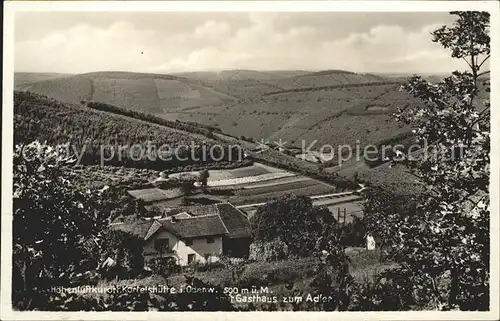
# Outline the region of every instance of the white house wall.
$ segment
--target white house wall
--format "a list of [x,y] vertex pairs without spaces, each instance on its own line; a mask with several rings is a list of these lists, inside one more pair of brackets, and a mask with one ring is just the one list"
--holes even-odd
[[188,246],[181,240],[178,243],[178,253],[182,253],[181,258],[180,265],[186,265],[188,261],[188,254],[196,254],[195,260],[203,263],[207,263],[204,256],[206,254],[210,254],[209,262],[213,262],[217,261],[222,253],[222,237],[218,236],[214,238],[214,243],[207,243],[207,238],[194,239],[192,245]]
[[[143,249],[143,253],[146,260],[154,258],[173,256],[177,257],[179,265],[187,265],[188,261],[188,254],[195,254],[195,260],[205,264],[206,262],[204,255],[209,254],[210,255],[209,262],[215,262],[222,253],[222,237],[218,236],[214,236],[214,243],[207,243],[207,237],[194,239],[192,245],[188,246],[179,238],[168,231],[162,230],[153,235],[145,244]],[[176,255],[165,253],[167,254],[161,255],[154,249],[154,240],[169,238],[169,245],[172,250],[175,251]]]

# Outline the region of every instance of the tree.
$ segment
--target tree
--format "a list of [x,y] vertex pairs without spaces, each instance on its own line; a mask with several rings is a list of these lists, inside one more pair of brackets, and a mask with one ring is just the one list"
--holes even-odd
[[14,305],[30,308],[30,302],[37,299],[39,293],[50,286],[60,285],[69,275],[85,272],[86,241],[95,237],[103,226],[106,226],[104,218],[99,211],[92,192],[82,193],[73,188],[61,169],[63,165],[71,164],[75,161],[65,156],[66,146],[49,147],[36,141],[25,146],[17,145],[14,151],[13,166],[13,297]]
[[489,70],[480,74],[480,68],[490,59],[490,47],[489,24],[490,15],[486,12],[475,12],[471,11],[465,12],[450,12],[457,17],[456,21],[450,26],[445,25],[433,32],[433,42],[439,42],[443,47],[452,50],[452,57],[463,59],[467,64],[471,71],[473,80],[474,87],[477,87],[477,80],[481,75],[489,73]]
[[366,229],[375,235],[380,239],[380,261],[384,259],[384,250],[399,244],[398,234],[394,234],[393,223],[402,219],[406,216],[415,215],[417,200],[413,197],[400,194],[396,194],[392,191],[388,191],[379,187],[371,186],[361,193],[365,201],[363,205],[364,216],[362,222]]
[[194,180],[190,179],[182,179],[180,183],[180,188],[184,196],[188,196],[192,195],[194,188]]
[[[319,263],[314,271],[315,275],[312,280],[307,285],[306,291],[293,294],[300,295],[306,299],[301,302],[292,304],[294,311],[300,310],[317,311],[345,311],[350,307],[352,293],[351,288],[355,285],[354,280],[349,271],[350,260],[345,251],[345,246],[343,240],[343,235],[344,231],[343,226],[334,221],[332,224],[324,225],[315,242],[314,248],[309,255],[313,255],[318,258]],[[322,298],[319,302],[309,301],[313,297]]]
[[320,237],[316,240],[315,253],[319,254],[320,262],[317,271],[317,275],[313,282],[317,289],[317,292],[324,297],[330,297],[331,299],[323,303],[323,310],[328,311],[338,310],[343,311],[347,310],[350,302],[349,290],[353,283],[353,279],[349,272],[349,265],[350,261],[345,252],[345,247],[342,240],[343,230],[340,224],[336,223],[324,227]]
[[485,12],[452,12],[458,19],[450,26],[443,26],[432,33],[432,40],[451,50],[451,57],[465,59],[470,70],[462,72],[457,71],[437,84],[431,84],[415,75],[404,88],[423,102],[423,108],[408,108],[395,115],[399,120],[413,126],[416,143],[424,147],[417,153],[396,157],[393,161],[403,163],[412,174],[428,187],[411,212],[403,209],[400,214],[384,215],[385,207],[375,204],[372,208],[372,214],[379,213],[380,224],[386,228],[386,234],[393,237],[389,250],[400,267],[401,275],[407,275],[411,280],[419,304],[441,309],[487,310],[489,306],[489,178],[490,148],[489,99],[481,93],[489,91],[489,80],[480,85],[480,78],[488,73],[481,70],[490,57],[489,34],[489,14]]
[[269,202],[258,208],[256,212],[250,221],[254,235],[254,241],[261,241],[266,242],[273,241],[278,238],[287,245],[290,254],[299,255],[310,255],[315,246],[316,240],[321,234],[325,225],[333,224],[334,218],[327,208],[314,207],[310,198],[302,196],[287,195],[283,197]]
[[190,201],[188,197],[184,196],[181,199],[181,205],[184,206],[188,206],[190,203]]
[[208,182],[208,177],[209,179],[210,174],[208,169],[204,169],[199,172],[198,181],[199,182],[201,187],[205,190],[207,186]]
[[108,229],[100,233],[98,241],[93,244],[98,244],[98,248],[96,252],[98,253],[98,258],[101,262],[109,257],[116,262],[116,266],[115,273],[107,273],[108,275],[113,277],[118,276],[124,278],[133,278],[143,272],[144,268],[144,259],[142,251],[143,245],[143,241],[136,236],[129,233],[118,230]]

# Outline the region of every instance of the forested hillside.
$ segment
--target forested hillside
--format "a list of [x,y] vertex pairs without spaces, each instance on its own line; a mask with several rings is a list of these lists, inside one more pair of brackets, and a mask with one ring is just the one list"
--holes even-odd
[[[63,103],[50,98],[35,94],[16,91],[14,95],[14,137],[15,143],[26,143],[35,140],[45,141],[50,144],[65,143],[69,142],[78,154],[83,153],[81,164],[99,164],[104,156],[107,164],[135,167],[147,167],[157,169],[164,169],[192,164],[196,162],[195,158],[200,158],[202,144],[209,147],[217,143],[216,141],[200,134],[196,134],[116,114],[100,111],[83,106]],[[157,148],[162,145],[169,146],[171,154],[177,150],[178,155],[171,155],[171,160],[147,158],[146,152],[148,144]],[[197,146],[193,158],[191,152],[187,147],[192,145]],[[130,146],[137,145],[133,148],[124,148],[118,153],[118,146]],[[224,161],[230,154],[225,153]],[[212,162],[211,158],[207,157],[207,162]],[[182,157],[188,159],[181,162]]]

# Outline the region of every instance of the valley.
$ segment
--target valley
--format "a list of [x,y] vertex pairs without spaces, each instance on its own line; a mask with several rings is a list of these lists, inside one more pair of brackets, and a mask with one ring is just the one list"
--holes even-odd
[[[52,75],[32,75],[25,73],[16,74],[16,88],[21,91],[27,91],[44,95],[73,105],[89,104],[94,102],[107,104],[128,110],[154,116],[172,122],[192,123],[219,129],[212,135],[219,135],[219,139],[236,142],[250,151],[258,146],[259,141],[271,142],[282,140],[287,148],[300,150],[310,148],[313,152],[325,144],[340,148],[345,145],[362,149],[367,145],[380,143],[407,134],[409,129],[396,122],[391,116],[397,109],[419,104],[406,93],[399,90],[403,77],[386,77],[382,75],[360,74],[339,70],[328,70],[320,72],[296,71],[270,71],[234,70],[217,72],[191,72],[168,75],[121,72],[98,72],[85,74],[56,76]],[[349,168],[363,168],[363,157]],[[276,155],[280,163],[289,161],[289,157]],[[338,154],[329,163],[338,166]],[[342,172],[352,178],[354,174],[344,168]],[[406,180],[396,176],[393,183]]]

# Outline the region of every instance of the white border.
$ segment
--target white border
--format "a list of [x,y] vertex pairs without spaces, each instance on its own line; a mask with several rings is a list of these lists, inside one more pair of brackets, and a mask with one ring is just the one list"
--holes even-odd
[[[289,320],[307,320],[311,319],[324,320],[338,319],[387,320],[475,320],[500,320],[499,309],[499,216],[500,176],[498,159],[500,144],[500,133],[498,129],[500,118],[500,112],[497,108],[500,104],[500,83],[499,79],[500,57],[500,19],[499,2],[495,1],[292,1],[249,1],[243,2],[215,1],[211,2],[197,1],[174,2],[142,1],[99,2],[95,1],[24,1],[20,2],[5,2],[4,11],[3,90],[2,159],[2,210],[1,251],[2,255],[1,274],[1,320],[50,320],[54,319],[77,320],[161,320],[167,317],[171,320],[180,320],[186,318],[195,318],[203,320],[225,320],[234,318],[240,320],[252,320],[259,318]],[[413,312],[145,312],[23,312],[13,311],[11,306],[12,200],[13,92],[14,13],[20,11],[189,11],[193,12],[204,11],[256,12],[261,11],[301,12],[334,11],[342,12],[353,11],[379,12],[438,11],[475,10],[489,11],[491,15],[491,119],[492,123],[491,144],[491,170],[490,195],[495,196],[491,198],[491,250],[490,312],[435,312],[431,311]]]

